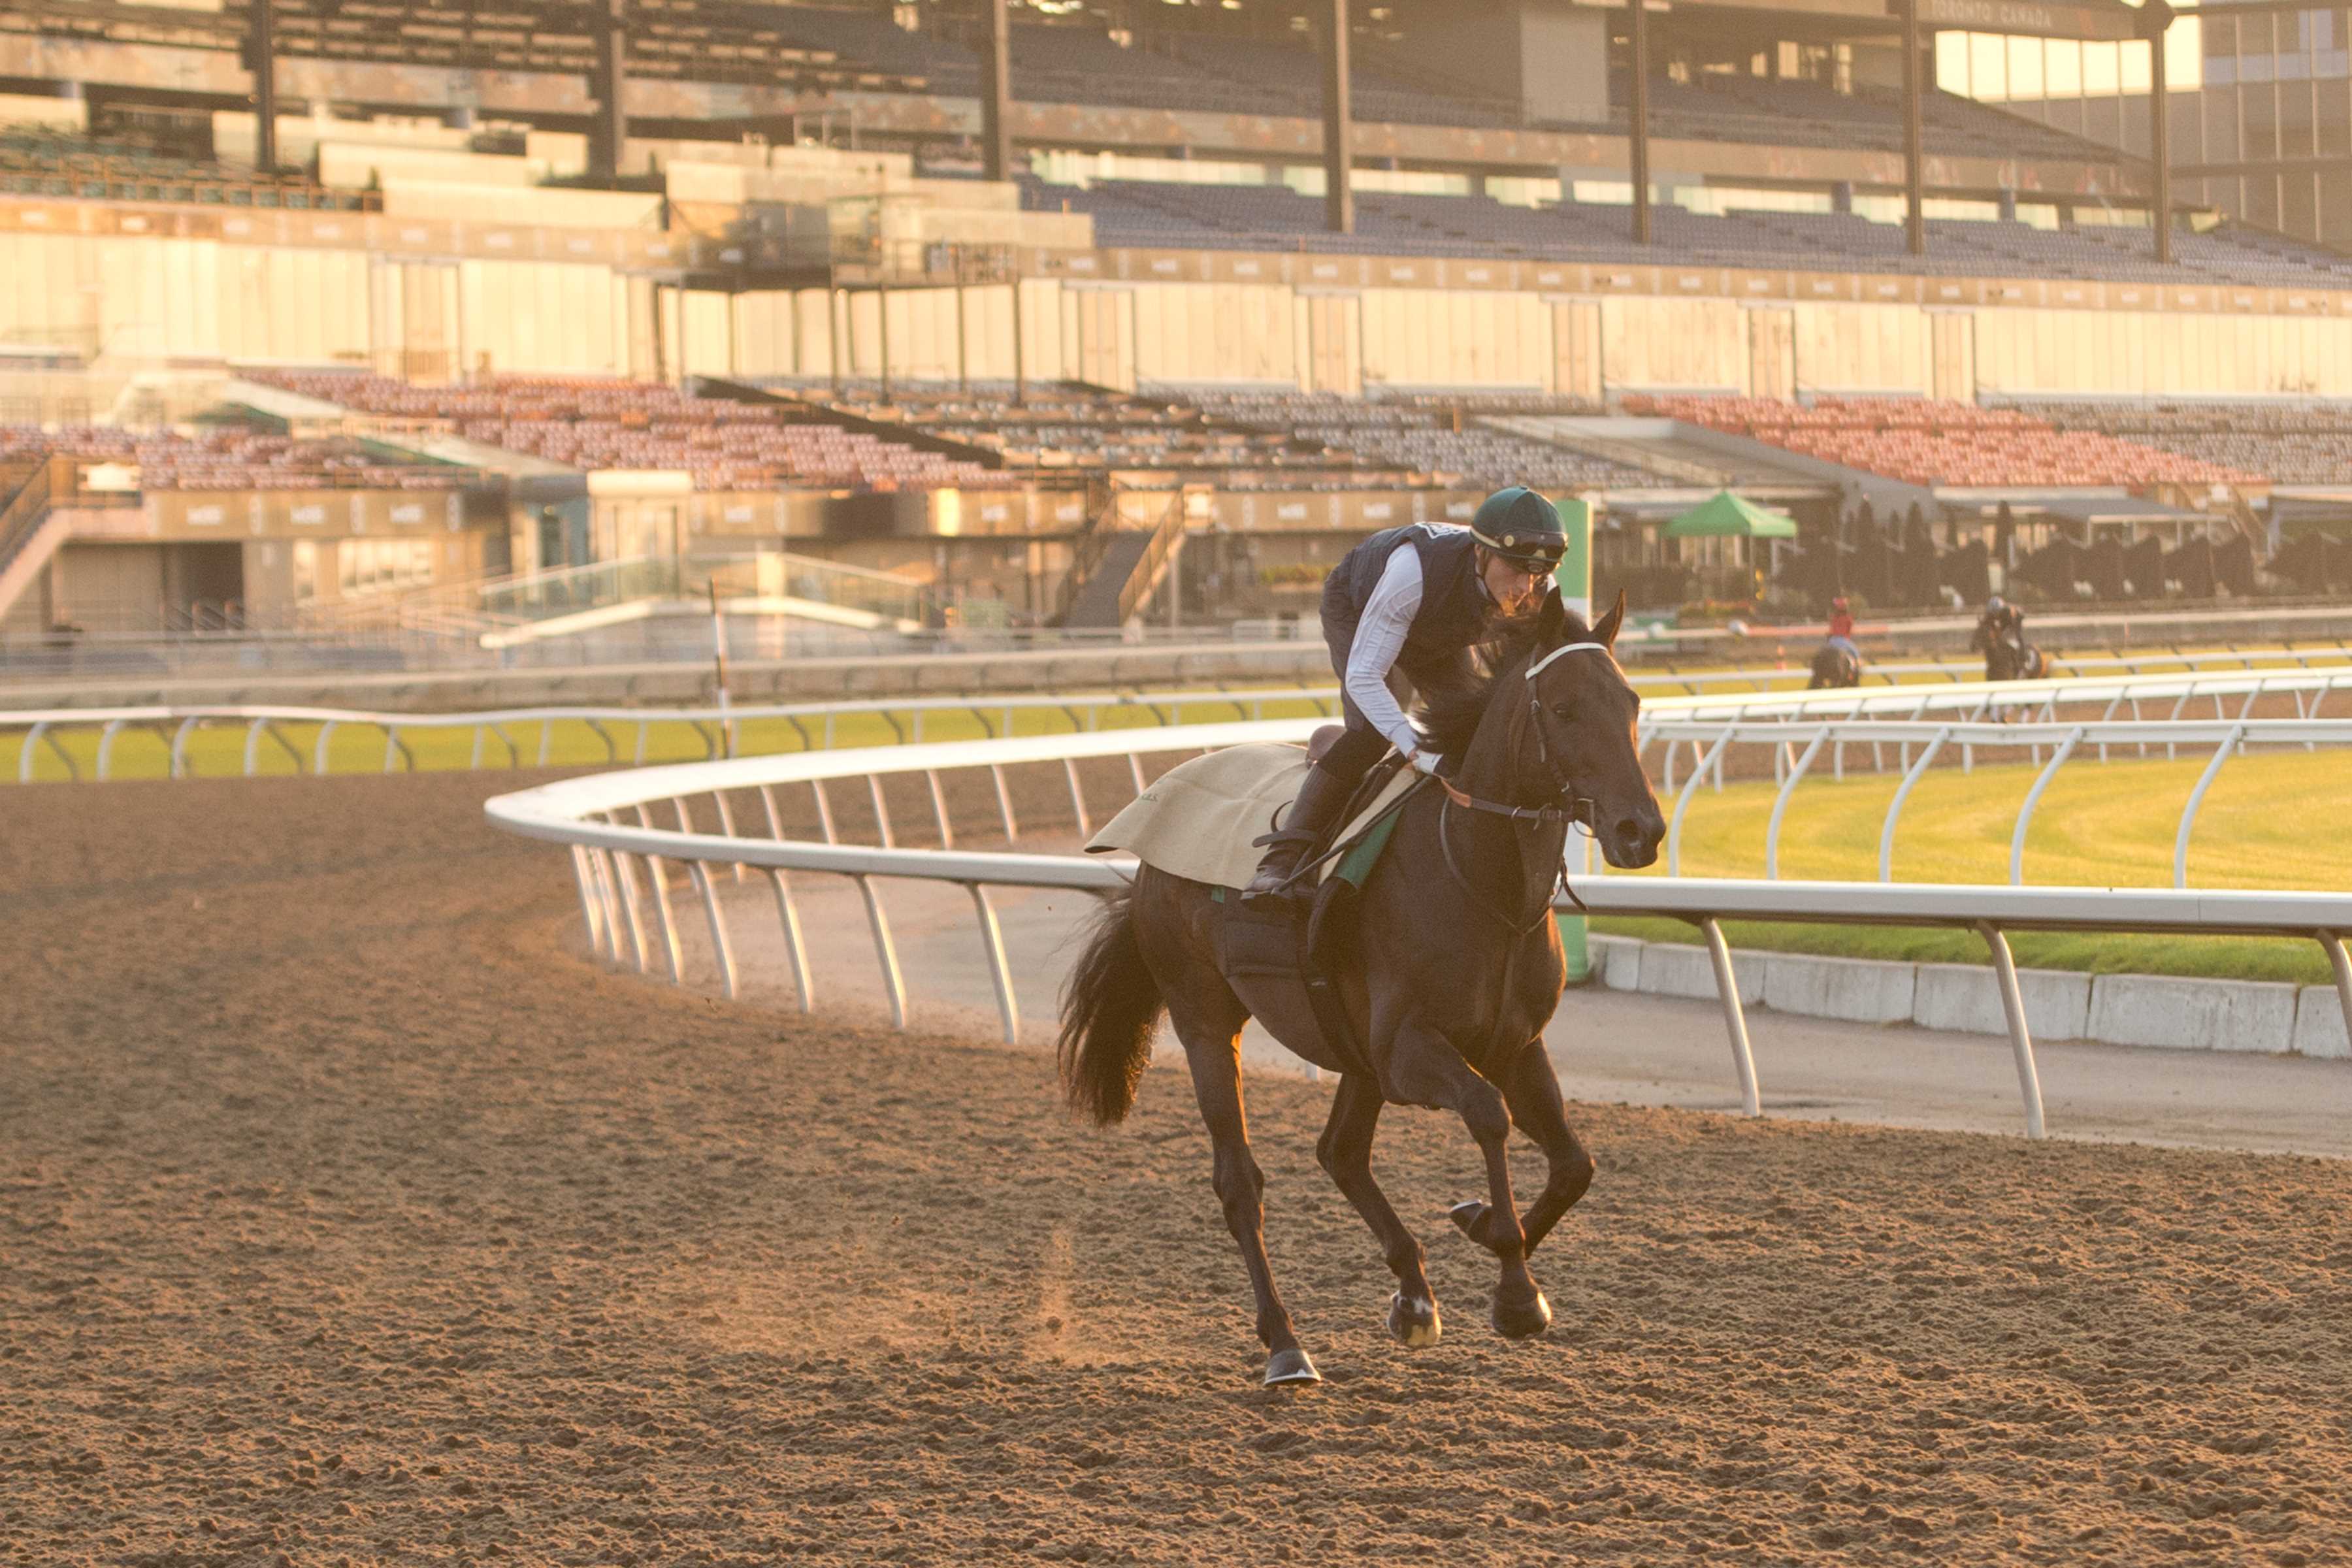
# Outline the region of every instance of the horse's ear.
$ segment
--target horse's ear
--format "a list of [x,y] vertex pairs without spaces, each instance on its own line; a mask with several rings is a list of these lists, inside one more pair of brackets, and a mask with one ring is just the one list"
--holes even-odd
[[1536,636],[1535,646],[1539,649],[1557,647],[1564,638],[1566,627],[1566,608],[1559,590],[1555,587],[1547,591],[1538,610],[1535,630]]
[[1612,648],[1622,626],[1626,608],[1625,591],[1622,587],[1612,606],[1592,628],[1593,640]]

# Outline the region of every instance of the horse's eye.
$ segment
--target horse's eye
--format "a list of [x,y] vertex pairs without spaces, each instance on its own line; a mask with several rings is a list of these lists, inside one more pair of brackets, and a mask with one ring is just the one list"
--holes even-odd
[[1574,709],[1570,702],[1563,700],[1552,705],[1552,711],[1557,718],[1563,721],[1571,721],[1574,716]]

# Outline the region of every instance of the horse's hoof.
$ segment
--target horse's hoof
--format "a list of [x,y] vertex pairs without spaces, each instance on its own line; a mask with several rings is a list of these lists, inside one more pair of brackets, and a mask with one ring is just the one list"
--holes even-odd
[[1264,1379],[1265,1386],[1286,1384],[1320,1383],[1320,1376],[1303,1350],[1291,1349],[1274,1352],[1269,1359]]
[[1472,1200],[1456,1204],[1449,1209],[1449,1216],[1465,1236],[1475,1241],[1481,1241],[1477,1225],[1486,1214],[1487,1205],[1484,1202]]
[[1519,1340],[1543,1334],[1552,1323],[1552,1312],[1546,1299],[1538,1289],[1529,1300],[1506,1300],[1497,1296],[1490,1313],[1490,1322],[1497,1332],[1509,1339]]
[[1387,1322],[1388,1329],[1392,1337],[1408,1348],[1425,1348],[1438,1342],[1442,1333],[1442,1321],[1433,1301],[1419,1298],[1406,1298],[1401,1290],[1392,1294]]

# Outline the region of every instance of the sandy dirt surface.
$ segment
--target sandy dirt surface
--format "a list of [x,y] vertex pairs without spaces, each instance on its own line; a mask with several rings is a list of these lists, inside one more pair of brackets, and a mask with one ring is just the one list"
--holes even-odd
[[1129,1563],[2043,1562],[2318,1563],[2352,1558],[2352,1165],[1577,1106],[1601,1174],[1535,1265],[1559,1317],[1548,1340],[1507,1345],[1483,1323],[1490,1271],[1439,1215],[1472,1188],[1474,1148],[1446,1118],[1392,1111],[1378,1156],[1390,1193],[1427,1239],[1448,1333],[1436,1349],[1408,1353],[1380,1330],[1390,1282],[1362,1227],[1310,1159],[1328,1087],[1266,1078],[1251,1086],[1276,1267],[1326,1384],[1262,1391],[1243,1279],[1207,1184],[1207,1151],[1180,1073],[1155,1068],[1129,1127],[1100,1134],[1062,1119],[1039,1056],[814,1023],[602,973],[572,954],[576,910],[562,855],[481,827],[478,802],[510,777],[454,776],[27,789],[0,804],[0,897],[11,948],[0,1048],[0,1562],[31,1564]]

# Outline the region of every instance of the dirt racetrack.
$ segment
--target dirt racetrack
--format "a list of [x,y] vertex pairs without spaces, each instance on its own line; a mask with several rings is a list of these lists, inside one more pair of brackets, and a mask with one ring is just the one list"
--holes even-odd
[[1251,1088],[1276,1266],[1326,1384],[1269,1393],[1181,1073],[1156,1068],[1128,1129],[1096,1134],[1061,1117],[1042,1058],[815,1024],[602,973],[572,955],[568,862],[481,826],[478,803],[512,775],[42,786],[0,795],[0,893],[8,952],[0,1026],[0,1562],[23,1564],[1318,1563],[2081,1561],[2302,1564],[2352,1559],[2352,1167],[2340,1163],[1575,1107],[1601,1166],[1592,1194],[1536,1259],[1559,1318],[1547,1341],[1506,1345],[1483,1322],[1490,1271],[1439,1217],[1472,1187],[1475,1152],[1450,1120],[1392,1111],[1379,1152],[1389,1191],[1427,1239],[1448,1331],[1437,1349],[1407,1353],[1380,1331],[1390,1282],[1364,1230],[1310,1159],[1328,1087],[1266,1079]]

